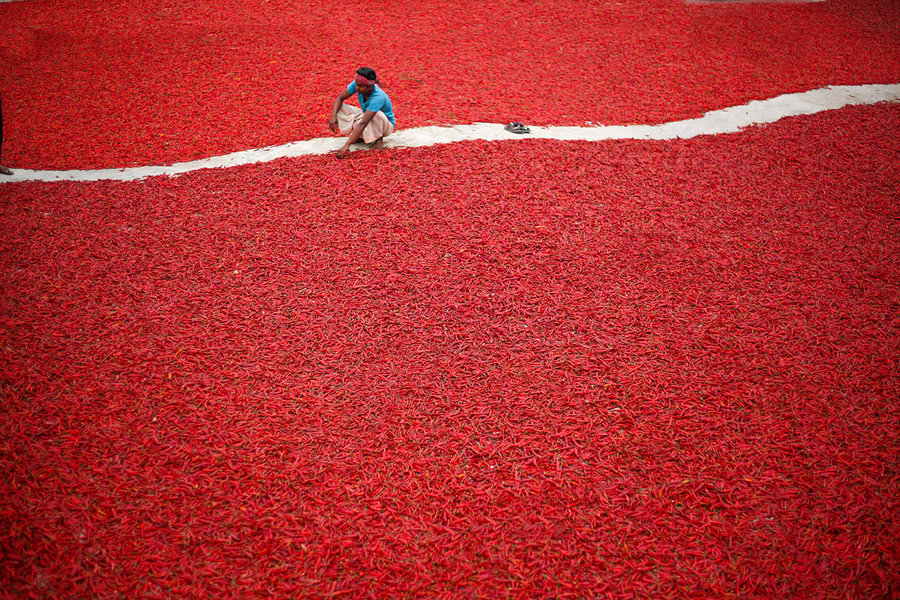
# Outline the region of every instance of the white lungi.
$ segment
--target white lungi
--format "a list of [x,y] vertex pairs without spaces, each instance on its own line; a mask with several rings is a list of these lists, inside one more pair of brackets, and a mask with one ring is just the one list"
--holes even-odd
[[[371,143],[380,138],[388,136],[394,131],[394,126],[382,111],[377,111],[363,131],[362,138],[365,143]],[[340,133],[349,136],[362,119],[364,114],[361,109],[353,105],[343,104],[341,108],[338,112],[338,122]]]

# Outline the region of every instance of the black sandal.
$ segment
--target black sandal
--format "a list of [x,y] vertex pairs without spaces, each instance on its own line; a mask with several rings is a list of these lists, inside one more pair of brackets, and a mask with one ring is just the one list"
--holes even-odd
[[505,128],[508,131],[518,134],[525,134],[530,133],[530,129],[519,122],[513,122],[506,125]]

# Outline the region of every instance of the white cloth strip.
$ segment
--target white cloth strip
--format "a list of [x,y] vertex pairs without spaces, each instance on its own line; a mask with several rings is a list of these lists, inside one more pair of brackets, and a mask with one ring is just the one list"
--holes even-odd
[[[685,139],[698,136],[734,133],[751,126],[772,123],[787,117],[813,114],[852,105],[862,105],[900,101],[900,84],[832,86],[799,93],[781,95],[774,98],[709,112],[698,118],[653,125],[531,127],[531,134],[515,134],[505,130],[503,124],[477,123],[466,125],[423,127],[396,131],[385,139],[385,148],[408,148],[477,140],[489,141],[539,139],[571,141],[596,141],[626,139],[664,140]],[[13,169],[13,176],[0,176],[0,183],[28,181],[91,181],[108,180],[131,181],[159,175],[176,176],[202,169],[221,168],[273,161],[278,159],[325,154],[341,148],[344,138],[330,137],[289,143],[282,145],[241,151],[221,156],[163,166],[151,166],[117,169],[71,170],[66,171]]]

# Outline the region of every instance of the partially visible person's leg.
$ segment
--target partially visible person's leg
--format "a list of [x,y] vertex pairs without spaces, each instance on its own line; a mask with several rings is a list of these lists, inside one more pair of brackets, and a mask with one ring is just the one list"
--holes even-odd
[[[363,141],[368,144],[393,132],[394,128],[393,124],[389,121],[384,113],[379,111],[375,115],[363,131]],[[351,105],[344,104],[338,114],[338,124],[341,135],[349,135],[354,129],[359,122],[363,115],[361,109]]]
[[[379,149],[384,147],[383,138],[393,132],[394,128],[393,124],[389,121],[384,113],[379,111],[375,115],[363,130],[362,137],[358,142],[363,142],[369,144],[373,144],[373,149]],[[350,135],[363,117],[363,113],[361,109],[351,105],[344,104],[338,114],[338,124],[341,135]]]
[[363,140],[367,143],[375,142],[375,148],[379,148],[383,147],[383,138],[389,135],[393,132],[394,126],[388,119],[384,113],[379,111],[375,115],[363,131]]
[[0,96],[0,175],[12,175],[12,171],[3,166],[3,96]]
[[2,106],[2,96],[0,96],[0,174],[7,175],[11,175],[13,172],[2,164],[2,151],[3,131]]
[[351,105],[344,104],[338,112],[338,122],[339,130],[342,135],[350,135],[363,115],[361,109]]

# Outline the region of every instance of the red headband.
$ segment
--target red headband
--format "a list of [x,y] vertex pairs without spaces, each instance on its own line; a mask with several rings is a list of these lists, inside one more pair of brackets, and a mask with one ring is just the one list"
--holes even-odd
[[355,80],[358,85],[370,86],[374,86],[377,80],[371,80],[361,75],[357,74],[355,76]]

